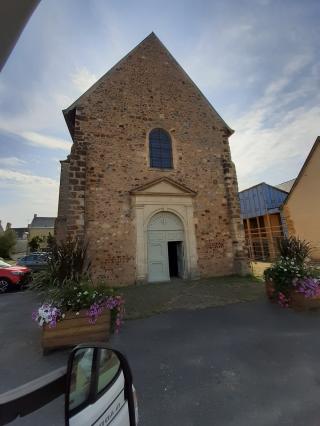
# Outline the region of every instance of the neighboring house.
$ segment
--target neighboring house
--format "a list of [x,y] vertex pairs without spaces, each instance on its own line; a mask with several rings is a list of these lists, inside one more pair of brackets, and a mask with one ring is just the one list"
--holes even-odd
[[294,179],[276,186],[272,186],[264,182],[239,192],[241,215],[244,226],[247,245],[249,252],[249,257],[254,260],[270,261],[275,259],[278,253],[278,240],[286,234],[286,229],[285,222],[282,217],[280,207],[288,196],[288,192],[282,188],[288,189],[290,186],[289,181],[293,183]]
[[28,236],[29,228],[27,227],[23,228],[10,228],[15,232],[17,239],[22,240],[27,240]]
[[64,240],[67,236],[83,238],[89,242],[88,253],[93,275],[104,279],[112,285],[122,285],[137,282],[167,281],[175,277],[192,278],[248,272],[248,268],[243,229],[240,213],[236,172],[231,158],[228,138],[233,132],[216,111],[153,32],[63,112],[73,141],[70,156],[61,165],[59,206],[55,232],[58,241]]
[[320,262],[320,171],[320,136],[318,136],[284,204],[283,209],[283,213],[286,219],[289,234],[294,235],[310,242],[313,248],[312,259]]
[[[28,227],[28,240],[29,242],[32,238],[37,236],[42,237],[47,237],[50,233],[53,237],[54,233],[54,226],[56,218],[54,217],[45,217],[37,216],[37,214],[34,214],[34,217],[31,223]],[[47,243],[43,243],[42,246],[45,247]]]

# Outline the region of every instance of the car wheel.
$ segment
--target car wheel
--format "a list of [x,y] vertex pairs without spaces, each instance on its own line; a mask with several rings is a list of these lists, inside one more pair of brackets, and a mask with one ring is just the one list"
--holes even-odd
[[0,293],[4,293],[8,290],[9,286],[9,282],[8,280],[4,278],[0,278]]

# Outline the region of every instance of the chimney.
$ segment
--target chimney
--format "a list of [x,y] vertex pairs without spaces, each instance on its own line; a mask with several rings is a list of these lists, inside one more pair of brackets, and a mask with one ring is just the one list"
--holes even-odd
[[11,229],[11,223],[8,222],[6,226],[6,230]]
[[34,218],[38,217],[37,216],[37,214],[34,214]]

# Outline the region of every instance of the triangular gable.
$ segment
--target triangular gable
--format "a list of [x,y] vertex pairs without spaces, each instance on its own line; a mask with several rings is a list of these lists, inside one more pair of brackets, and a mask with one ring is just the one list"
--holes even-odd
[[320,150],[320,136],[318,136],[315,141],[313,146],[301,169],[284,203],[284,205],[287,204],[288,201],[295,189],[299,184],[310,161],[313,155],[317,148],[319,148]]
[[95,83],[82,95],[70,106],[63,111],[64,116],[70,132],[72,137],[73,129],[73,124],[75,117],[75,108],[81,105],[84,100],[104,81],[109,78],[113,73],[115,71],[126,62],[127,59],[146,43],[151,41],[156,44],[165,51],[172,61],[179,69],[189,81],[192,85],[197,91],[201,97],[209,107],[214,115],[221,123],[224,128],[228,131],[231,136],[234,132],[221,117],[208,100],[189,76],[155,34],[153,31],[149,36],[148,36],[133,49],[117,63]]
[[170,196],[168,195],[177,196],[195,196],[196,192],[176,182],[171,179],[165,177],[153,181],[146,184],[135,189],[130,192],[133,195],[163,195]]

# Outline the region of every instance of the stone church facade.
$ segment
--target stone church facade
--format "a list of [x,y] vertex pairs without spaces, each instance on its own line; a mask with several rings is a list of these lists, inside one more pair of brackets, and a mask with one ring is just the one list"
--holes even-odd
[[61,173],[58,215],[55,231],[58,242],[70,237],[84,238],[87,242],[92,274],[97,278],[103,278],[112,285],[124,285],[139,282],[167,281],[175,277],[187,279],[248,272],[244,237],[240,214],[236,173],[230,154],[228,137],[233,133],[156,36],[153,32],[100,79],[72,105],[63,112],[73,141],[71,152],[67,159],[61,162]]

